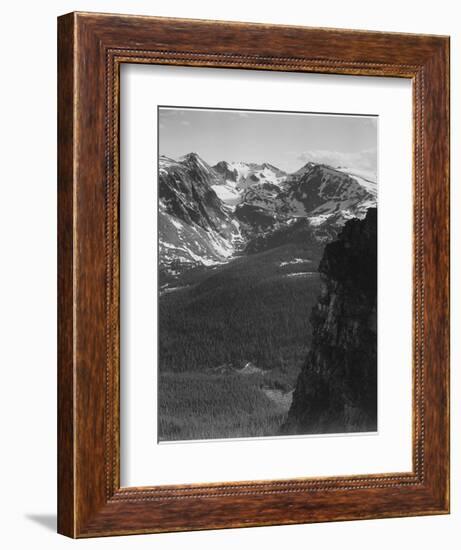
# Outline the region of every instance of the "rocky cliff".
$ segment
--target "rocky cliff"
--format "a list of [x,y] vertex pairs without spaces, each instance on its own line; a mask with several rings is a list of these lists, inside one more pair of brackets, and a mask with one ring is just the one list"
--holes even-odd
[[323,288],[317,304],[312,310],[311,319],[313,331],[312,345],[306,361],[298,378],[287,420],[281,429],[284,434],[338,433],[375,431],[377,427],[377,209],[371,208],[363,220],[354,219],[347,222],[336,240],[326,246],[319,268],[323,281]]

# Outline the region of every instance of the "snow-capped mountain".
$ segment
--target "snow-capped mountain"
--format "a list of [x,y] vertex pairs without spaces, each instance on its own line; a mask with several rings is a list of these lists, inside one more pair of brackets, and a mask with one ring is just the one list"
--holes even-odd
[[342,226],[346,220],[354,217],[363,218],[369,208],[376,205],[376,185],[369,181],[365,186],[359,178],[351,176],[326,165],[309,162],[298,171],[286,177],[281,188],[268,184],[257,184],[248,188],[243,195],[241,203],[236,207],[235,214],[248,233],[252,228],[261,231],[271,226],[275,229],[288,220],[295,218],[307,218],[313,226],[320,226],[329,220],[329,225]]
[[[376,183],[369,179],[321,164],[310,162],[292,174],[288,174],[268,163],[230,163],[223,160],[211,168],[197,153],[190,153],[177,161],[162,155],[159,162],[159,240],[160,264],[167,273],[172,274],[197,265],[209,266],[224,262],[237,252],[261,248],[263,243],[276,243],[286,235],[294,234],[291,228],[300,218],[305,220],[301,226],[296,225],[296,235],[312,235],[320,243],[327,241],[335,236],[346,220],[354,217],[363,218],[370,207],[376,206],[377,196]],[[256,239],[259,244],[253,247],[250,242]]]
[[340,215],[344,221],[354,217],[363,218],[370,207],[376,206],[377,195],[375,186],[365,185],[357,178],[324,164],[314,164],[310,162],[286,181],[286,191],[283,198],[285,203],[283,207],[284,211],[298,217],[303,216],[308,217],[313,225],[320,225],[330,218]]
[[284,171],[268,163],[256,164],[258,163],[234,162],[221,161],[212,167],[216,172],[222,176],[222,181],[214,187],[216,193],[227,205],[234,206],[242,201],[245,190],[256,185],[265,184],[280,188],[287,176]]
[[195,153],[190,153],[178,161],[162,156],[159,161],[158,183],[159,187],[159,252],[162,267],[171,273],[185,267],[199,264],[210,265],[221,262],[233,254],[236,247],[242,240],[238,223],[232,217],[213,189],[221,177]]
[[217,172],[222,175],[225,180],[236,184],[241,188],[245,188],[256,183],[263,182],[267,182],[279,185],[286,178],[287,173],[271,164],[266,162],[261,164],[256,163],[219,161],[213,168]]

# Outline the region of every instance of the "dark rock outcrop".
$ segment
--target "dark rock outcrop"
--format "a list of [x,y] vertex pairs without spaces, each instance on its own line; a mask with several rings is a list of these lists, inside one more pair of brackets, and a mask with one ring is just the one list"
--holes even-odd
[[238,177],[238,171],[234,169],[230,166],[228,162],[224,161],[220,161],[215,165],[213,167],[214,171],[221,175],[225,180],[229,180],[237,183]]
[[319,268],[323,281],[323,289],[317,305],[313,308],[311,318],[313,333],[312,345],[305,364],[298,378],[287,420],[281,430],[286,434],[337,433],[375,431],[377,427],[377,209],[371,208],[363,220],[354,219],[347,222],[336,240],[326,246]]

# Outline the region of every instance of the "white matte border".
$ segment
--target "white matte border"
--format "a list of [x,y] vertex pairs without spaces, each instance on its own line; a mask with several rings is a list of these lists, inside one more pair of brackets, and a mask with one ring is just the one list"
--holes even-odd
[[[144,486],[160,484],[276,479],[411,471],[412,462],[412,81],[402,79],[179,67],[121,64],[121,440],[121,486]],[[371,113],[379,115],[378,254],[378,370],[379,434],[369,435],[325,436],[158,444],[156,430],[157,392],[157,322],[156,315],[157,275],[156,225],[157,105],[185,105],[224,108],[347,113]]]

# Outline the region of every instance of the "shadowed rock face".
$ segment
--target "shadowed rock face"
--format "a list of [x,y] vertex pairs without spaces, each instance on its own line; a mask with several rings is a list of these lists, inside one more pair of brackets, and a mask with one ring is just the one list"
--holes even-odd
[[230,224],[229,216],[225,211],[221,202],[211,187],[220,181],[216,173],[195,153],[190,153],[179,161],[175,161],[161,156],[159,166],[159,199],[163,210],[190,225],[195,224],[206,230],[215,230],[220,232]]
[[336,240],[326,246],[319,268],[323,281],[323,289],[317,304],[312,310],[311,319],[313,330],[312,345],[305,364],[298,378],[287,420],[282,428],[284,434],[334,433],[375,431],[377,427],[377,209],[369,209],[365,219],[348,221]]
[[238,177],[238,171],[234,169],[225,161],[221,161],[212,167],[215,171],[223,176],[225,180],[229,180],[237,183]]

